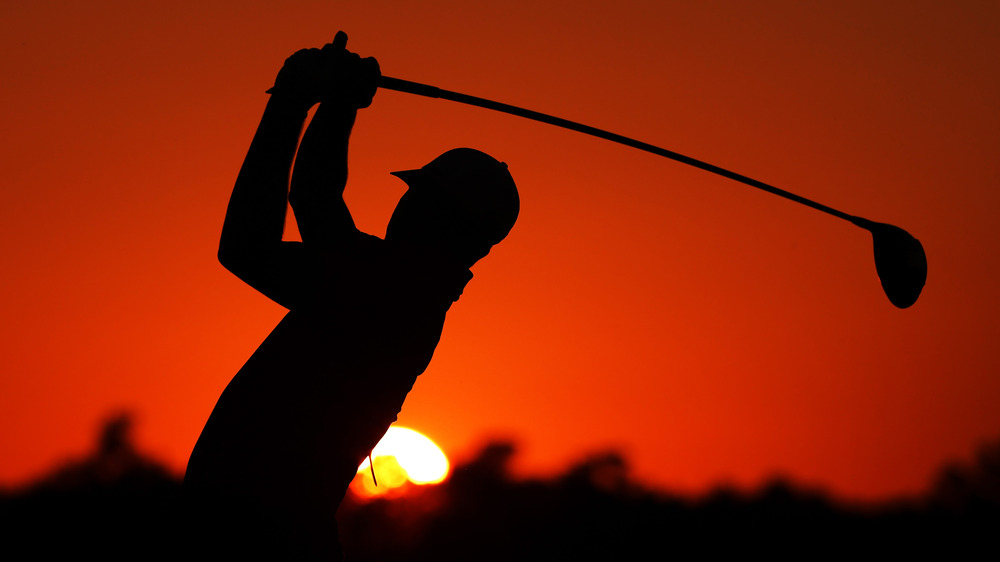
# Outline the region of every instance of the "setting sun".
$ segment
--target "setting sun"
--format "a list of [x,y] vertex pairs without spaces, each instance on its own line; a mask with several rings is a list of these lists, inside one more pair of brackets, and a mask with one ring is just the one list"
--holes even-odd
[[[449,473],[449,462],[442,450],[431,439],[416,431],[405,427],[393,426],[387,432],[372,451],[371,462],[367,459],[359,466],[358,473],[351,487],[354,492],[363,496],[385,495],[401,488],[408,483],[420,485],[441,483]],[[378,486],[372,476],[371,463],[373,463]]]

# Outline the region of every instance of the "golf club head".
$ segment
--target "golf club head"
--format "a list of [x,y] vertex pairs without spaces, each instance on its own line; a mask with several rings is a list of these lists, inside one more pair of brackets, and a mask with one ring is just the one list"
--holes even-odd
[[873,240],[875,265],[884,291],[892,304],[900,308],[907,308],[916,302],[926,281],[927,271],[926,255],[920,242],[903,229],[889,224],[872,222],[864,219],[859,219],[851,222],[871,232]]

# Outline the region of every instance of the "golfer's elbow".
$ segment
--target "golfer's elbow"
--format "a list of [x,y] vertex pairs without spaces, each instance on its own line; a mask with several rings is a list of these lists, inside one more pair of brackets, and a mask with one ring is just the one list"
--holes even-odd
[[217,256],[220,263],[223,267],[238,277],[243,278],[246,274],[251,265],[248,253],[243,249],[233,245],[223,243],[220,244]]

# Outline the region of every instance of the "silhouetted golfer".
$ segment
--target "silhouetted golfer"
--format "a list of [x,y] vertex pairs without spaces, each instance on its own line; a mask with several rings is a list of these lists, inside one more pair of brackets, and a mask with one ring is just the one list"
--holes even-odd
[[[380,74],[377,62],[346,51],[347,36],[339,32],[331,45],[297,52],[286,60],[239,174],[228,207],[219,249],[220,263],[254,288],[290,310],[228,385],[218,401],[191,455],[183,483],[208,523],[206,533],[222,545],[218,555],[323,559],[340,559],[334,514],[359,466],[394,420],[416,378],[426,369],[439,339],[447,311],[472,277],[469,268],[509,233],[520,209],[516,187],[504,164],[481,152],[466,148],[450,150],[420,169],[394,173],[409,185],[388,223],[385,240],[358,231],[342,197],[346,181],[348,140],[358,110],[371,104]],[[281,241],[287,202],[292,204],[303,242]],[[320,103],[296,153],[299,135],[309,109]]]

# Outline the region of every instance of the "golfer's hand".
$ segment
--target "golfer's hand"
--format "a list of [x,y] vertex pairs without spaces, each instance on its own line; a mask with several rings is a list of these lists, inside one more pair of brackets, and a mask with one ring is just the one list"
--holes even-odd
[[309,107],[321,102],[330,102],[344,105],[354,109],[368,107],[371,103],[378,85],[380,70],[377,61],[370,57],[364,59],[346,49],[347,35],[342,31],[337,33],[333,42],[320,49],[313,48],[300,50],[287,59],[279,72],[274,85],[268,92],[288,98]]
[[266,91],[274,96],[303,105],[307,109],[320,101],[323,95],[324,67],[324,58],[320,49],[313,48],[299,50],[286,59],[275,80],[274,86]]
[[353,108],[364,108],[370,105],[377,90],[379,79],[381,75],[379,65],[374,57],[362,58],[346,49],[347,35],[342,31],[338,31],[332,43],[325,45],[322,49],[322,54],[326,57],[331,80],[331,88],[323,101],[333,101],[345,103]]

